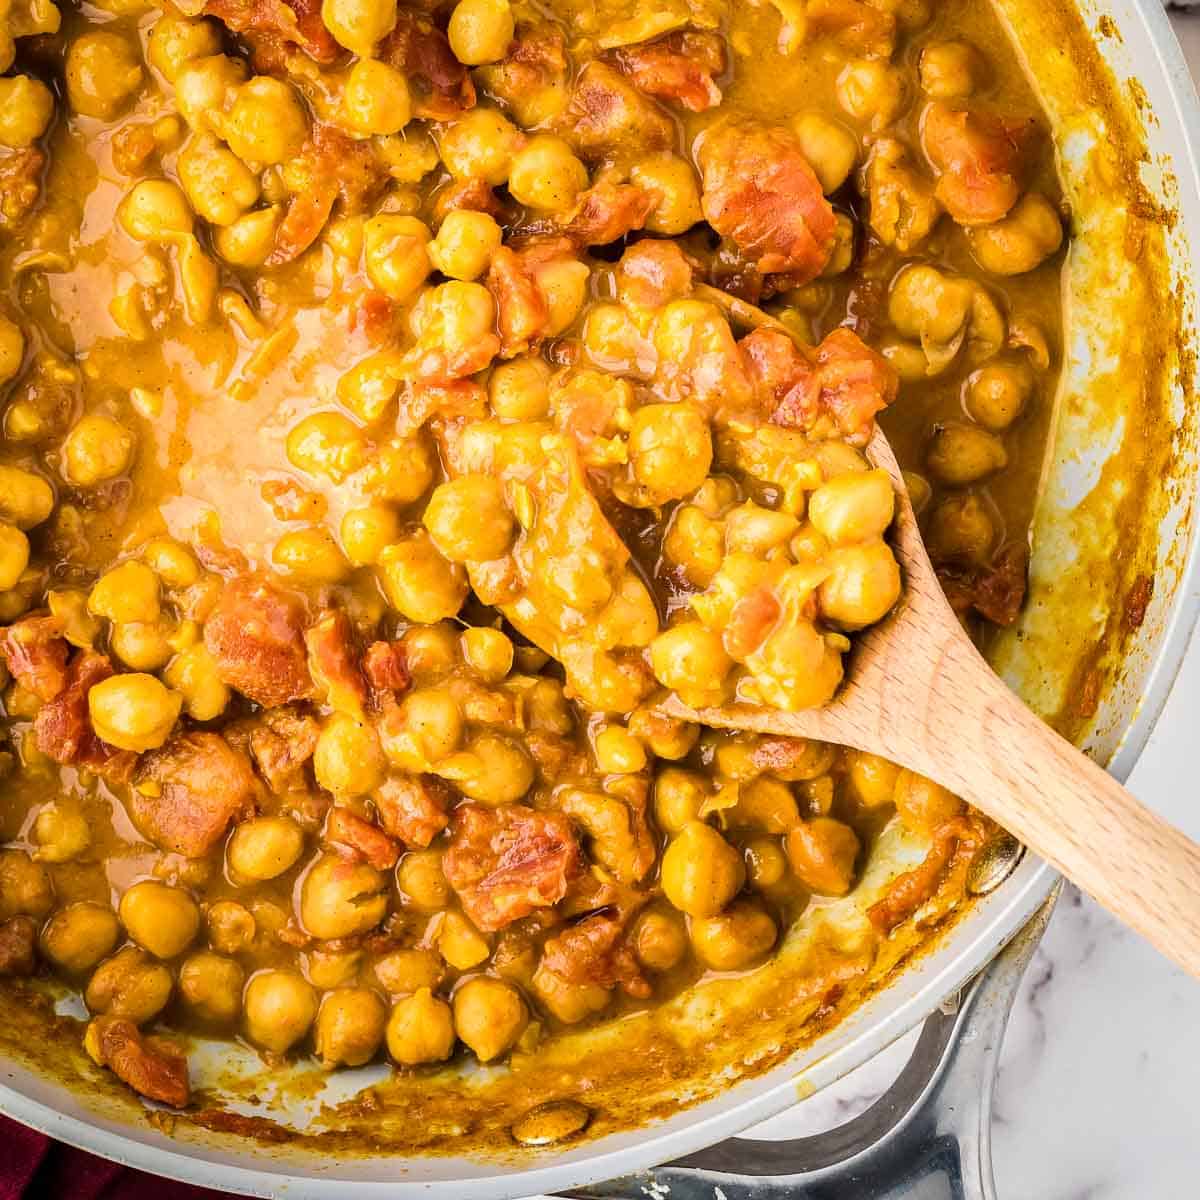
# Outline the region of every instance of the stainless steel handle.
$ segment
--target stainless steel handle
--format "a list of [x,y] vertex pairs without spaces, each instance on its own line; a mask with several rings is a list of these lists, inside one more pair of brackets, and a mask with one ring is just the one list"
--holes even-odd
[[644,1200],[647,1196],[684,1200],[919,1200],[996,1200],[990,1141],[992,1102],[1004,1030],[1021,980],[1037,946],[1059,893],[1057,888],[1041,910],[965,990],[958,1004],[928,1017],[910,1061],[888,1091],[859,1117],[821,1136],[770,1142],[735,1138],[661,1167],[568,1194],[581,1200]]

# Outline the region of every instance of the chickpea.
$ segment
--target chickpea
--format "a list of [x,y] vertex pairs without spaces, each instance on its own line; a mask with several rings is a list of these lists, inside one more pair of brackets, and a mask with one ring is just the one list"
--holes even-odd
[[467,597],[468,587],[465,573],[461,565],[447,561],[432,542],[423,537],[411,537],[389,546],[380,554],[379,571],[384,593],[391,606],[409,620],[427,624],[436,622],[456,615]]
[[397,886],[403,897],[414,907],[427,911],[436,911],[443,908],[449,903],[451,892],[443,872],[441,853],[435,850],[419,850],[406,853],[398,865],[396,878]]
[[927,542],[930,555],[939,563],[957,561],[977,565],[983,564],[990,555],[996,540],[996,526],[990,511],[983,499],[972,491],[951,494],[941,500],[930,516],[928,528]]
[[635,477],[651,494],[654,503],[686,497],[703,483],[712,464],[713,448],[708,422],[700,408],[688,402],[645,404],[634,413],[629,435],[629,450]]
[[64,863],[79,857],[91,844],[92,839],[89,824],[82,813],[63,802],[51,802],[40,809],[34,823],[34,838],[39,846],[35,856],[39,861],[53,863]]
[[420,288],[432,270],[428,249],[431,235],[427,226],[416,217],[387,213],[370,218],[364,227],[365,267],[368,275],[375,287],[396,301],[406,301]]
[[653,804],[656,824],[664,832],[671,835],[679,834],[689,823],[698,819],[701,806],[711,793],[705,777],[695,772],[675,767],[667,767],[659,770],[654,783]]
[[252,882],[274,879],[288,870],[297,862],[304,848],[304,833],[293,819],[285,816],[263,816],[241,822],[235,828],[226,847],[227,862],[235,877]]
[[904,485],[909,494],[910,501],[916,515],[920,516],[926,509],[932,497],[932,487],[926,478],[917,472],[909,471],[902,471]]
[[365,459],[365,449],[361,429],[345,415],[335,412],[318,412],[305,417],[290,429],[286,441],[286,451],[289,462],[299,469],[313,475],[323,476],[338,484],[362,466]]
[[305,975],[313,986],[323,991],[349,985],[356,979],[362,964],[363,952],[358,949],[335,949],[339,942],[326,945],[318,945],[305,955]]
[[975,89],[984,69],[979,54],[970,44],[960,41],[930,42],[922,51],[918,63],[918,70],[921,89],[933,100],[947,100],[969,96]]
[[286,83],[272,77],[260,75],[252,78],[239,88],[223,128],[225,139],[231,150],[246,163],[270,165],[285,163],[299,154],[308,135],[308,123],[303,106],[294,89]]
[[159,959],[175,958],[194,941],[200,926],[200,910],[188,892],[155,880],[143,880],[129,888],[121,898],[119,912],[121,920],[132,939]]
[[459,660],[459,645],[458,628],[448,620],[436,623],[430,626],[410,628],[403,636],[402,641],[409,670],[415,682],[422,685],[440,678],[455,667]]
[[970,375],[965,384],[963,394],[963,407],[969,417],[993,433],[1003,432],[1021,415],[1034,389],[1033,373],[1026,364],[1018,360],[999,360],[985,364]]
[[218,53],[186,62],[178,70],[175,82],[175,99],[179,112],[193,129],[198,131],[219,132],[220,118],[230,107],[238,89],[247,77],[245,62]]
[[522,798],[532,785],[535,773],[534,763],[523,746],[498,734],[484,733],[477,736],[466,749],[437,765],[435,773],[452,782],[468,798],[491,807],[514,802]]
[[170,970],[137,947],[127,946],[99,964],[88,983],[83,997],[90,1012],[125,1018],[140,1025],[156,1017],[168,1003],[173,986]]
[[184,711],[193,719],[199,721],[210,721],[221,715],[229,703],[230,690],[220,677],[216,661],[203,642],[197,642],[178,653],[167,666],[163,674],[165,683],[182,697]]
[[456,751],[461,743],[464,726],[458,703],[448,691],[437,686],[413,689],[406,695],[394,717],[390,717],[381,727],[381,739],[385,753],[392,764],[404,770],[416,773],[427,771]]
[[470,66],[492,63],[504,58],[514,33],[514,18],[509,0],[459,0],[451,15],[447,30],[450,46],[459,61]]
[[544,418],[549,413],[549,383],[551,371],[549,365],[537,355],[526,355],[495,366],[489,380],[489,400],[493,413],[502,420],[517,421],[532,421]]
[[0,313],[0,384],[6,383],[15,377],[21,368],[25,351],[25,336],[20,326]]
[[800,815],[796,800],[789,786],[777,779],[763,775],[743,783],[739,789],[737,805],[728,813],[730,824],[736,828],[755,828],[771,834],[783,834],[800,822]]
[[491,186],[500,186],[507,181],[514,156],[524,140],[521,132],[495,108],[476,107],[441,131],[439,137],[439,150],[445,166],[456,179],[481,179]]
[[661,684],[679,693],[687,704],[697,699],[702,707],[705,702],[719,702],[723,692],[724,681],[733,663],[726,652],[719,634],[708,629],[696,621],[684,621],[659,634],[650,645],[651,664],[655,676]]
[[374,1057],[383,1041],[388,1015],[385,1005],[376,993],[366,988],[344,987],[331,991],[324,996],[317,1014],[314,1038],[316,1053],[328,1070],[340,1065],[354,1067],[364,1065]]
[[654,908],[645,910],[639,915],[634,924],[631,939],[634,952],[639,962],[650,971],[667,971],[678,965],[687,950],[688,938],[684,922],[677,913],[667,909]]
[[511,640],[499,630],[483,627],[473,627],[463,632],[461,642],[464,661],[487,683],[498,683],[504,680],[512,669],[514,654],[514,648]]
[[153,24],[148,41],[148,57],[150,64],[170,82],[174,83],[185,64],[193,60],[220,54],[221,42],[218,26],[210,19],[196,19],[165,13]]
[[159,601],[159,582],[157,576],[143,563],[136,560],[128,560],[104,574],[93,587],[88,597],[88,609],[93,615],[105,618],[116,623],[144,622],[151,623],[159,619],[161,612]]
[[364,136],[386,136],[399,133],[411,120],[411,99],[407,80],[401,71],[385,62],[363,57],[351,69],[342,98],[341,109],[341,122],[347,129]]
[[106,120],[112,120],[141,87],[144,75],[139,57],[130,41],[118,34],[107,31],[98,31],[85,34],[75,39],[68,49],[65,67],[65,76],[68,98],[75,111],[85,116]]
[[968,234],[973,257],[984,270],[1003,276],[1022,274],[1033,270],[1058,250],[1063,240],[1062,220],[1057,210],[1042,194],[1030,192],[1024,195],[1004,218],[991,224],[972,227]]
[[960,422],[948,422],[937,427],[926,451],[925,461],[930,474],[940,482],[954,486],[962,486],[977,482],[1008,466],[1008,456],[1002,441],[994,433]]
[[240,1013],[245,979],[244,969],[234,960],[205,950],[189,956],[182,964],[179,973],[179,985],[181,996],[191,1012],[201,1019],[212,1024],[227,1025],[232,1023]]
[[119,923],[111,908],[87,901],[80,901],[62,908],[51,918],[42,931],[40,941],[42,953],[59,969],[74,974],[89,971],[113,950],[120,933]]
[[464,281],[474,280],[485,273],[495,252],[501,245],[503,231],[491,215],[469,210],[454,210],[446,215],[433,242],[429,246],[430,257],[434,267],[449,277]]
[[276,205],[246,212],[229,225],[217,227],[213,232],[213,243],[220,257],[234,266],[253,268],[262,266],[273,251],[277,232],[282,218],[282,209]]
[[27,530],[45,521],[54,509],[54,491],[43,478],[23,469],[0,464],[0,519],[9,522],[21,530]]
[[665,895],[675,908],[692,916],[704,917],[717,915],[742,887],[745,877],[744,864],[740,855],[715,829],[699,820],[692,820],[669,843],[663,855],[661,870],[661,886]]
[[300,894],[300,916],[304,927],[310,934],[321,939],[342,938],[366,932],[379,924],[386,913],[388,905],[386,881],[380,873],[368,864],[344,860],[334,855],[324,855],[305,873]]
[[180,183],[192,206],[201,217],[217,226],[231,225],[258,201],[260,188],[258,179],[238,156],[220,144],[212,134],[202,133],[191,137],[180,153],[177,165]]
[[533,976],[532,987],[541,1006],[563,1024],[574,1024],[605,1010],[612,998],[612,993],[596,984],[577,984],[569,982],[554,972],[539,965]]
[[338,43],[362,58],[371,58],[375,44],[395,28],[397,13],[397,0],[322,0],[321,17],[326,27]]
[[[821,273],[821,279],[832,278],[842,274],[849,269],[854,259],[856,236],[856,227],[852,218],[842,213],[836,213],[835,218],[834,243],[830,257]],[[820,287],[817,282],[808,286],[814,289]]]
[[332,715],[321,730],[313,758],[314,773],[318,784],[338,796],[356,796],[372,792],[383,781],[386,765],[379,739],[372,725],[347,713],[339,712]]
[[177,693],[170,691],[154,676],[140,672],[113,676],[94,685],[88,692],[88,707],[94,731],[103,740],[119,748],[141,753],[162,746],[171,733],[182,707],[182,697]]
[[551,134],[536,134],[513,156],[508,176],[509,191],[517,202],[535,209],[550,212],[565,212],[572,207],[579,192],[588,186],[587,169],[561,138]]
[[360,566],[377,562],[384,549],[399,537],[400,527],[398,518],[393,509],[381,504],[374,504],[348,511],[342,521],[340,532],[342,545],[347,558],[355,565]]
[[428,489],[433,480],[434,471],[432,456],[427,444],[418,436],[398,439],[381,446],[368,483],[368,490],[378,499],[402,506],[412,503],[421,497]]
[[269,969],[260,971],[253,975],[246,986],[243,1000],[245,1028],[249,1040],[263,1049],[282,1055],[307,1034],[316,1015],[318,1000],[316,990],[296,972],[288,970]]
[[596,736],[594,744],[594,754],[598,769],[607,774],[634,774],[646,768],[647,760],[645,750],[640,741],[620,725],[610,725],[601,730]]
[[444,978],[444,968],[438,956],[429,950],[410,948],[393,950],[376,962],[373,969],[375,977],[387,992],[394,995],[410,994],[424,988],[435,990]]
[[24,533],[14,526],[5,522],[0,522],[0,591],[15,588],[29,562],[30,550],[28,539]]
[[289,531],[279,539],[272,551],[272,562],[280,573],[310,585],[339,583],[349,572],[349,565],[329,531],[322,526]]
[[890,318],[902,335],[913,340],[940,345],[949,343],[961,329],[970,316],[976,288],[969,280],[950,276],[925,263],[904,268],[894,279],[890,293],[888,310]]
[[904,89],[902,76],[898,70],[885,61],[874,59],[855,59],[848,62],[838,76],[836,83],[836,96],[843,110],[854,119],[868,124],[872,130],[879,131],[889,125],[899,112],[904,102]]
[[572,259],[563,259],[547,263],[538,269],[536,283],[547,304],[547,321],[543,332],[546,337],[555,337],[561,334],[575,322],[587,298],[587,290],[590,273],[585,263]]
[[945,788],[928,778],[906,769],[901,771],[896,780],[893,797],[901,821],[906,828],[916,833],[930,835],[941,825],[961,814],[965,807],[961,799]]
[[435,545],[450,562],[488,561],[500,558],[508,552],[515,534],[515,523],[506,503],[503,489],[498,481],[486,475],[471,474],[462,476],[437,486],[430,500],[423,521]]
[[451,1056],[455,1043],[455,1027],[450,1005],[434,995],[428,987],[422,987],[413,994],[399,1001],[393,1008],[387,1022],[386,1037],[388,1052],[394,1060],[402,1065],[411,1066],[443,1061]]
[[760,836],[749,840],[744,847],[744,855],[749,886],[760,891],[769,891],[781,884],[789,870],[787,858],[778,840],[772,837]]
[[818,817],[793,828],[787,835],[785,846],[788,859],[796,876],[809,890],[818,894],[840,896],[848,892],[854,880],[854,870],[861,846],[858,837],[848,825],[829,817]]
[[836,548],[830,551],[826,561],[830,574],[819,588],[818,597],[821,612],[827,619],[846,629],[861,629],[880,620],[898,601],[901,588],[900,572],[891,548],[880,539],[860,545]]
[[135,185],[122,201],[117,212],[117,219],[126,232],[137,241],[162,242],[180,234],[190,234],[193,228],[193,214],[183,191],[173,182],[166,180],[144,180]]
[[689,931],[693,952],[704,965],[714,970],[729,971],[746,969],[767,956],[777,940],[778,930],[774,919],[754,901],[742,900],[734,903],[724,912],[710,917],[693,919]]
[[856,165],[860,144],[853,133],[839,122],[819,113],[807,112],[793,119],[792,126],[804,155],[817,177],[825,194],[829,195],[837,191],[845,182]]
[[490,1062],[511,1049],[528,1023],[529,1015],[527,1007],[518,990],[508,982],[484,976],[476,976],[457,986],[452,999],[455,1033],[473,1051],[480,1062]]
[[221,900],[210,906],[206,914],[206,921],[209,943],[216,950],[226,954],[238,953],[248,948],[254,941],[257,931],[255,917],[242,904],[231,900]]
[[657,195],[655,205],[646,220],[646,228],[651,232],[670,237],[681,235],[703,220],[698,181],[693,167],[684,159],[666,151],[637,161],[630,171],[631,182]]
[[477,931],[468,919],[458,912],[452,910],[444,913],[438,932],[437,941],[439,952],[448,965],[459,971],[467,971],[486,961],[491,954],[491,947],[487,939]]
[[0,144],[16,149],[28,147],[44,133],[54,113],[54,98],[49,88],[39,80],[22,74],[0,78]]
[[174,653],[169,638],[171,630],[163,621],[148,623],[139,622],[116,624],[111,628],[110,649],[124,665],[136,671],[152,672],[161,668],[168,662]]
[[901,769],[895,764],[879,756],[858,750],[849,750],[847,754],[847,778],[851,792],[859,804],[866,809],[878,809],[892,803],[896,781]]
[[817,488],[809,498],[808,516],[814,527],[834,545],[845,545],[880,538],[891,523],[894,512],[894,491],[890,476],[882,469],[837,476]]

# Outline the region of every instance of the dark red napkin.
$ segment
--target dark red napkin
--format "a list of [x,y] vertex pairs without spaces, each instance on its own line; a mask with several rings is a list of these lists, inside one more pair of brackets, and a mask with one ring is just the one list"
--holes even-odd
[[0,1200],[221,1200],[225,1194],[208,1189],[171,1181],[113,1163],[60,1143],[4,1117],[0,1117]]

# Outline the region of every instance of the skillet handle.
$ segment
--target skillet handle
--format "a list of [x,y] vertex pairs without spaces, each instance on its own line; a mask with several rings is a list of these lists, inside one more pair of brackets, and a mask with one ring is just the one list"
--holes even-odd
[[859,1117],[825,1134],[786,1141],[762,1141],[734,1138],[659,1168],[569,1193],[578,1200],[642,1200],[649,1195],[681,1200],[846,1200],[996,1200],[990,1137],[993,1095],[1004,1032],[1016,993],[1058,897],[1058,887],[1036,916],[965,989],[956,1012],[937,1011],[926,1021],[911,1059],[889,1090]]

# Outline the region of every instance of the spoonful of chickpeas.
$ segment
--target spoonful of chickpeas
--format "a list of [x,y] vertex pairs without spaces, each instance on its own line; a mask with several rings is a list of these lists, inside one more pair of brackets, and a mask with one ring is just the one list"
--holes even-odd
[[[1103,769],[1046,725],[997,677],[971,641],[945,597],[925,547],[901,469],[884,434],[876,428],[866,455],[893,483],[891,545],[904,577],[901,596],[888,617],[856,634],[845,680],[829,704],[793,711],[738,704],[695,710],[673,697],[663,705],[670,713],[707,724],[837,743],[881,756],[931,779],[993,818],[1189,973],[1200,976],[1200,847],[1141,803]],[[721,302],[732,320],[787,332],[786,327],[754,306],[727,296]],[[831,521],[853,522],[853,513],[827,514]],[[847,510],[855,507],[855,497],[845,496]],[[855,477],[842,476],[851,489]]]

